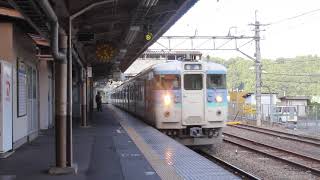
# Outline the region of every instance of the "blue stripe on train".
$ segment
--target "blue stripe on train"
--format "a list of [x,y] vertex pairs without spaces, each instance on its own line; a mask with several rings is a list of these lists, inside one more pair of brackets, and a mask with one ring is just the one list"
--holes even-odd
[[165,71],[154,71],[154,74],[181,74],[180,71],[172,70],[169,70]]
[[226,71],[222,70],[207,70],[206,73],[209,74],[226,74]]
[[227,102],[218,103],[214,102],[210,102],[210,104],[208,101],[207,106],[212,108],[217,107],[227,107],[228,103],[227,105]]

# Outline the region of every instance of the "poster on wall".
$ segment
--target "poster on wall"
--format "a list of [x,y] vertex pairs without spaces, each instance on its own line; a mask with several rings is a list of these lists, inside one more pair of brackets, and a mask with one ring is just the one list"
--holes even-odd
[[18,111],[18,117],[25,116],[27,113],[27,82],[26,67],[24,63],[21,59],[18,59],[17,64],[17,88],[18,102],[17,109],[18,107],[17,113]]
[[1,94],[2,90],[2,72],[1,63],[0,66],[0,117],[2,114],[2,110],[1,106],[2,102],[2,92]]

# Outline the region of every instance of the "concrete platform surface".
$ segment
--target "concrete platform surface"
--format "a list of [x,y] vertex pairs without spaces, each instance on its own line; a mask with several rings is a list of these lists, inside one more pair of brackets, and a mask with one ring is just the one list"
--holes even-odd
[[42,131],[36,140],[21,147],[12,155],[5,159],[0,159],[0,180],[77,180],[124,180],[122,179],[138,180],[147,179],[156,180],[160,178],[140,151],[120,125],[118,121],[113,118],[109,109],[105,108],[103,112],[94,112],[93,119],[89,128],[81,128],[77,125],[74,125],[73,135],[74,151],[74,161],[78,166],[78,175],[63,175],[55,176],[47,174],[50,166],[54,165],[54,130]]

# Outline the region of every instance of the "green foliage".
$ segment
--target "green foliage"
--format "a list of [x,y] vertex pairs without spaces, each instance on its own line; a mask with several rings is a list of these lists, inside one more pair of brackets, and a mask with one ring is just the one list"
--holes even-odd
[[[279,58],[274,60],[270,59],[262,59],[262,68],[263,72],[262,77],[262,82],[264,86],[269,86],[272,92],[278,93],[283,96],[284,92],[288,95],[306,95],[311,96],[320,95],[320,57],[314,56],[308,55],[310,56],[300,56],[293,58]],[[252,60],[244,59],[239,57],[226,60],[221,58],[210,57],[209,61],[212,61],[221,64],[225,65],[228,69],[227,82],[229,89],[235,89],[240,86],[241,83],[244,83],[244,90],[247,92],[254,92],[255,88],[255,76],[254,63]],[[269,89],[263,88],[262,92],[268,92]]]

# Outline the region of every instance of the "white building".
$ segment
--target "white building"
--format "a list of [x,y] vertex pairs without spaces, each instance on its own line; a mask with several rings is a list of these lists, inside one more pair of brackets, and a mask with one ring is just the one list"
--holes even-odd
[[[272,104],[272,108],[273,106],[274,108],[279,101],[279,99],[277,97],[277,93],[270,93],[272,94],[266,93],[262,93],[261,96],[261,103],[262,115],[264,119],[268,116],[270,115],[270,104]],[[254,93],[248,93],[243,96],[245,99],[245,103],[247,104],[254,105],[255,107],[256,103],[256,97]]]
[[297,108],[298,116],[306,116],[307,112],[307,107],[308,103],[311,99],[310,97],[306,96],[281,96],[283,97],[279,97],[280,101],[278,104],[280,105],[291,106],[296,106]]

